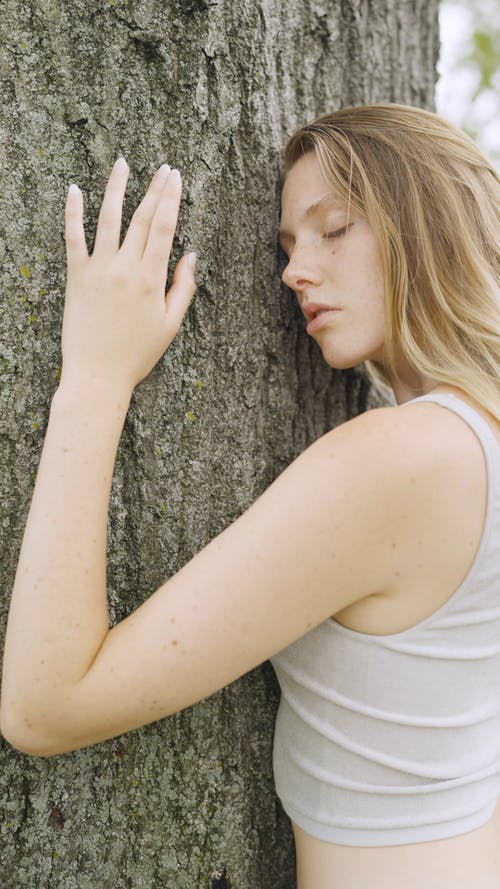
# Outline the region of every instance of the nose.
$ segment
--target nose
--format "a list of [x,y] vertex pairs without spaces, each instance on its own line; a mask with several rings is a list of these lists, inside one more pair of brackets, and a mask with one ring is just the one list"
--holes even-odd
[[283,283],[294,291],[299,292],[312,285],[317,285],[321,283],[321,274],[317,264],[311,256],[307,256],[305,251],[298,252],[294,251],[281,275]]

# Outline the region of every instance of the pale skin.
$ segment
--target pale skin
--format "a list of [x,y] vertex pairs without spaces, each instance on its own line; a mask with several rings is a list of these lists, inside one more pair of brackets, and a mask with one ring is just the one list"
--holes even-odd
[[[111,482],[119,440],[134,387],[150,373],[175,336],[196,290],[194,274],[185,256],[178,264],[166,296],[168,264],[181,196],[181,181],[167,171],[155,175],[119,246],[122,206],[129,170],[115,165],[109,179],[98,223],[94,252],[89,257],[83,227],[83,197],[69,193],[66,206],[67,286],[62,336],[63,372],[54,396],[12,594],[5,647],[0,715],[1,732],[14,747],[32,756],[52,756],[97,743],[183,710],[232,682],[347,606],[371,597],[382,596],[394,581],[391,540],[411,533],[412,508],[418,515],[438,472],[431,448],[422,450],[417,412],[378,407],[336,427],[307,448],[237,520],[224,530],[122,622],[109,628],[106,601],[106,532]],[[349,233],[335,238],[326,236],[346,225],[346,209],[325,205],[304,219],[304,211],[328,191],[313,155],[306,155],[295,164],[285,180],[282,198],[282,243],[290,259],[282,276],[303,309],[311,300],[342,307],[342,311],[313,334],[328,365],[347,368],[367,359],[381,360],[384,342],[381,272],[375,237],[367,221],[351,211]],[[436,388],[435,381],[422,380],[402,364],[394,388],[397,404]]]

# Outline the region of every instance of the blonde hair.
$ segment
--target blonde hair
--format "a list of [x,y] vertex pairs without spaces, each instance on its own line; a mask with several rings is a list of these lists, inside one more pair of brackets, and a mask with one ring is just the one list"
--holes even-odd
[[399,342],[403,357],[426,378],[462,388],[500,421],[500,178],[490,162],[464,132],[436,114],[423,109],[397,104],[376,104],[342,108],[301,127],[290,138],[283,151],[283,178],[301,155],[314,151],[324,178],[340,197],[367,219],[374,232],[380,248],[384,285],[384,309],[386,340],[383,364],[368,360],[364,363],[373,382],[390,386],[389,370],[396,377],[394,344]]

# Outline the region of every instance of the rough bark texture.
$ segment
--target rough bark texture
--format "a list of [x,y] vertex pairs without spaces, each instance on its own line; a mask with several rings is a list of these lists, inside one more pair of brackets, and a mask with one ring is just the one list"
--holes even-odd
[[[126,226],[156,167],[165,160],[182,171],[185,186],[172,262],[190,247],[199,251],[198,292],[176,341],[151,374],[135,391],[117,456],[109,521],[109,606],[112,623],[123,618],[244,510],[305,447],[331,427],[382,402],[362,366],[340,373],[327,367],[316,344],[308,337],[290,292],[280,286],[277,247],[279,150],[297,125],[341,105],[392,100],[433,109],[438,49],[438,0],[115,0],[3,0],[0,29],[2,51],[0,256],[3,268],[0,313],[0,460],[2,627],[5,617],[52,397],[58,381],[65,272],[63,213],[67,185],[73,180],[83,188],[88,245],[91,250],[104,186],[115,158],[123,152],[131,169],[123,221]],[[293,889],[296,880],[291,827],[274,793],[271,757],[274,719],[280,691],[269,663],[211,698],[171,718],[94,747],[50,759],[27,757],[1,741],[1,883],[4,889],[197,889]]]

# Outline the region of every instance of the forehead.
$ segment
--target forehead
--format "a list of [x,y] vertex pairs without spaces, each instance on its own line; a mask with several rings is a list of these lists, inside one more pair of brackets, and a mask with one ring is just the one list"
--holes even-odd
[[341,210],[345,208],[346,204],[332,188],[322,175],[319,165],[314,153],[309,152],[294,163],[285,178],[282,189],[281,200],[281,214],[283,219],[290,217],[297,221],[307,217],[313,212],[331,208]]

